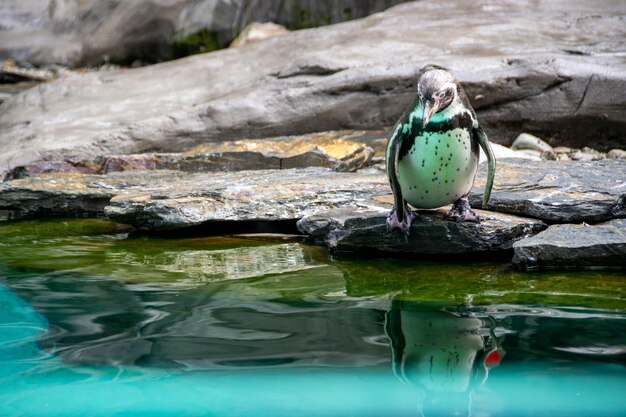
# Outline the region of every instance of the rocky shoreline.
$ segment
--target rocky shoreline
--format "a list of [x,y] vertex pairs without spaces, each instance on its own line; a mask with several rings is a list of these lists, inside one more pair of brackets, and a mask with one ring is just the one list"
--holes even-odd
[[[482,220],[481,224],[455,223],[444,218],[445,209],[421,212],[408,238],[399,232],[386,232],[385,219],[392,201],[386,176],[376,164],[373,149],[353,138],[369,136],[361,132],[329,132],[316,138],[344,139],[343,153],[335,149],[335,161],[352,159],[355,149],[368,155],[369,166],[362,164],[351,172],[341,172],[338,165],[307,166],[307,161],[318,162],[323,159],[301,158],[300,168],[268,166],[275,169],[259,169],[257,160],[251,160],[248,170],[220,172],[222,160],[213,161],[218,169],[189,170],[154,169],[147,171],[145,165],[103,174],[75,172],[31,172],[21,178],[0,183],[0,220],[53,216],[100,216],[150,232],[201,230],[206,234],[245,232],[261,229],[268,232],[297,231],[335,252],[379,253],[388,256],[429,256],[454,255],[457,259],[486,258],[511,259],[519,268],[625,267],[626,236],[623,219],[626,215],[626,181],[615,173],[626,172],[626,160],[578,161],[539,161],[522,158],[499,160],[496,181],[487,211],[478,210]],[[474,208],[480,207],[486,167],[482,164],[469,200]],[[249,155],[249,148],[239,150],[241,156]],[[563,230],[569,230],[567,239],[563,239]],[[237,151],[229,156],[237,161]],[[317,156],[325,153],[318,149]]]

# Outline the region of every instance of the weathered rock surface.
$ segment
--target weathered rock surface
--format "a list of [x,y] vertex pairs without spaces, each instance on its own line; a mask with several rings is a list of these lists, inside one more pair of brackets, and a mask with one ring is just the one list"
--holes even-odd
[[195,147],[177,156],[170,157],[169,169],[175,169],[192,172],[219,171],[232,171],[256,169],[283,169],[313,167],[323,167],[330,168],[336,171],[349,172],[357,170],[367,164],[374,155],[374,150],[365,144],[351,139],[366,133],[360,132],[334,131],[295,136],[254,140],[239,140],[216,143],[206,143]]
[[445,219],[446,208],[435,211],[421,211],[419,216],[412,226],[410,234],[407,238],[400,231],[387,232],[386,221],[389,209],[364,209],[344,208],[306,216],[298,222],[298,228],[304,233],[324,242],[329,249],[340,251],[370,251],[400,254],[406,253],[443,255],[448,254],[473,254],[499,252],[511,249],[513,242],[537,233],[547,227],[541,221],[479,210],[477,211],[482,220],[480,224],[468,223],[458,223]]
[[[317,29],[297,31],[251,45],[142,68],[114,72],[78,74],[38,86],[0,104],[0,171],[38,161],[145,152],[179,152],[206,141],[264,137],[348,128],[378,128],[392,126],[414,96],[417,72],[426,64],[435,63],[449,67],[462,81],[491,140],[508,145],[522,131],[537,134],[552,145],[589,146],[602,150],[621,147],[626,130],[626,74],[623,53],[625,3],[611,0],[593,2],[506,0],[492,3],[427,0],[401,5],[364,19]],[[533,30],[528,29],[528,21],[533,21]]]
[[105,207],[113,196],[127,192],[145,190],[163,183],[175,183],[182,173],[161,171],[157,173],[143,172],[126,172],[119,175],[113,174],[105,176],[97,175],[85,175],[74,173],[61,173],[37,176],[29,178],[0,183],[0,220],[14,219],[45,216],[77,216],[102,214]]
[[257,140],[243,140],[209,143],[197,146],[184,153],[151,153],[107,156],[84,160],[42,161],[14,168],[4,176],[8,179],[16,179],[44,173],[69,172],[88,174],[104,174],[121,171],[144,170],[176,170],[188,172],[216,172],[250,170],[302,168],[307,167],[327,167],[336,171],[351,172],[363,167],[373,158],[374,150],[358,139],[370,136],[370,132],[350,131],[333,131],[296,136],[272,138]]
[[[0,209],[12,211],[14,217],[81,212],[102,212],[109,199],[113,198],[107,211],[114,219],[147,228],[173,228],[193,226],[206,221],[233,220],[273,220],[298,219],[307,214],[338,206],[359,207],[359,203],[369,207],[374,198],[387,209],[391,204],[390,191],[385,174],[376,168],[350,174],[334,172],[328,169],[311,168],[192,174],[178,171],[140,171],[116,172],[106,175],[80,174],[75,172],[33,176],[0,184]],[[620,173],[625,172],[626,160],[608,160],[589,162],[563,162],[516,160],[499,160],[494,188],[489,205],[490,210],[539,219],[550,222],[597,222],[626,216],[625,202],[626,184]],[[477,209],[481,204],[485,170],[482,163],[470,200]],[[81,210],[79,199],[98,200],[97,209],[88,204]]]
[[72,173],[49,174],[0,183],[0,209],[5,211],[4,217],[17,218],[53,214],[93,214],[105,212],[113,220],[147,229],[172,229],[193,226],[208,222],[233,221],[268,221],[295,220],[320,210],[344,206],[357,207],[371,204],[371,197],[387,194],[389,190],[386,178],[379,173],[340,173],[324,168],[248,171],[226,173],[194,174],[170,171],[134,172],[122,172],[105,175],[84,175]]
[[148,229],[173,229],[198,225],[209,222],[236,221],[267,221],[296,220],[321,210],[346,206],[355,207],[371,205],[370,197],[389,193],[386,178],[378,173],[373,174],[339,173],[320,168],[309,169],[248,171],[209,175],[203,174],[189,174],[172,183],[115,196],[105,210],[106,215],[113,220]]
[[406,0],[385,0],[317,2],[313,4],[304,0],[266,0],[262,2],[248,2],[220,0],[36,0],[0,1],[0,59],[9,58],[26,61],[38,65],[57,63],[68,65],[101,63],[113,59],[132,62],[133,58],[151,61],[172,58],[171,44],[190,35],[203,31],[212,35],[215,46],[224,46],[250,22],[271,20],[297,28],[322,25],[362,17]]
[[615,267],[626,268],[626,219],[617,219],[608,222],[595,225],[577,224],[554,225],[535,236],[514,243],[514,256],[513,261],[516,266],[527,269],[538,268]]
[[[575,161],[532,161],[508,159],[499,161],[496,171],[496,177],[488,208],[495,211],[525,216],[560,223],[587,221],[596,222],[626,216],[626,160],[606,160],[589,162]],[[485,171],[480,169],[469,199],[472,207],[480,207],[485,178]]]

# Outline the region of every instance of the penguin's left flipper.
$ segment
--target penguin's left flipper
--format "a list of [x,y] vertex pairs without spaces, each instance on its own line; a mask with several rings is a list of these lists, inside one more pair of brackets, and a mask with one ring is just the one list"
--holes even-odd
[[483,195],[482,208],[486,209],[490,196],[494,180],[496,164],[495,156],[488,140],[487,136],[484,132],[481,127],[477,125],[472,131],[472,134],[474,138],[480,145],[486,155],[488,163],[488,172]]

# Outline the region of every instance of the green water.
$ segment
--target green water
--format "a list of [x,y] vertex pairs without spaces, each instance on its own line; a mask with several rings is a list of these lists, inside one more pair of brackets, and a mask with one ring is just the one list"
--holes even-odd
[[395,259],[332,257],[322,248],[292,239],[245,237],[174,239],[129,234],[126,227],[91,219],[0,223],[0,416],[69,415],[346,416],[425,416],[438,415],[519,416],[626,415],[626,278],[619,272],[517,273],[503,263],[447,264]]

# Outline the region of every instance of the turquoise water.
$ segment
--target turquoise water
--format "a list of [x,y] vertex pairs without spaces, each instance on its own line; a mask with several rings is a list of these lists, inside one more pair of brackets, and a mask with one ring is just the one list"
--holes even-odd
[[108,416],[113,415],[288,416],[626,416],[626,280],[621,272],[516,273],[503,263],[447,264],[405,260],[332,257],[324,249],[290,239],[243,237],[169,239],[130,234],[124,227],[97,220],[0,223],[0,416]]

